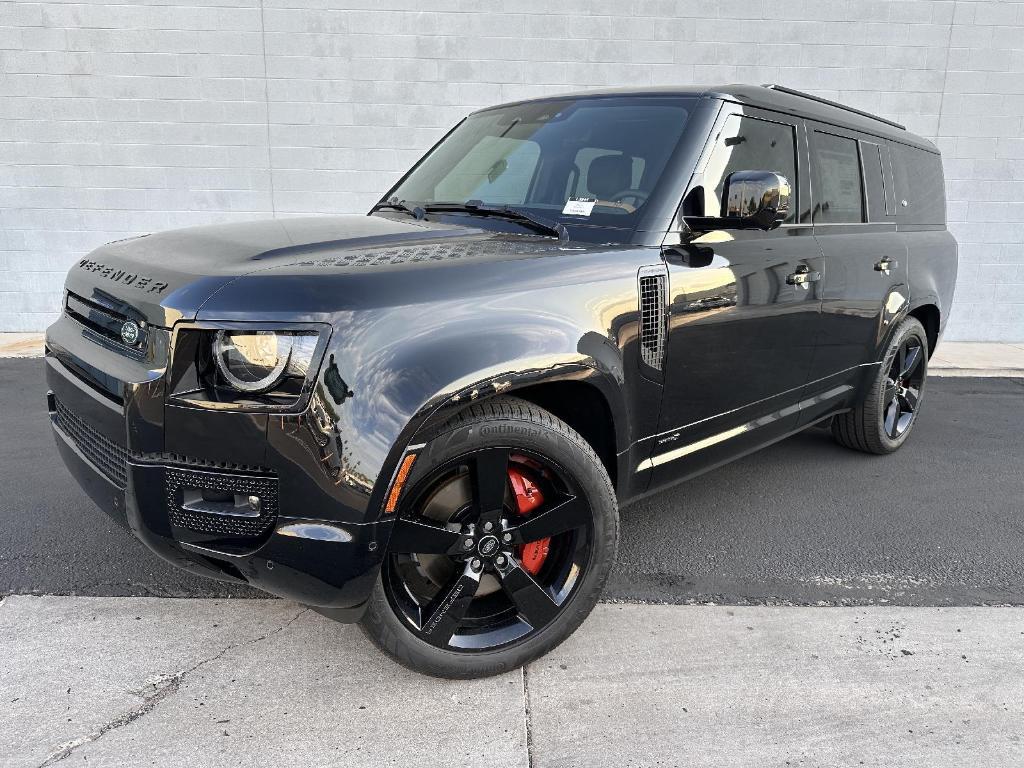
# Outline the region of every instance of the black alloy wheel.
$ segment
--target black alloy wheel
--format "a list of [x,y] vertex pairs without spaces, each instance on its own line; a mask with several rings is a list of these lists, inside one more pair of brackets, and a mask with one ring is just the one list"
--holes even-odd
[[836,441],[847,447],[874,454],[886,454],[897,450],[908,438],[920,412],[926,382],[929,351],[928,338],[924,328],[915,317],[907,317],[901,322],[892,335],[882,360],[872,370],[872,376],[859,402],[850,411],[834,416],[831,421],[832,434]]
[[886,379],[883,397],[885,405],[883,426],[888,437],[895,441],[909,430],[915,417],[924,381],[924,359],[926,355],[922,343],[912,334],[901,342],[893,359]]
[[[554,619],[589,563],[592,547],[592,523],[590,510],[564,469],[543,457],[503,446],[476,451],[439,467],[427,477],[396,524],[389,547],[385,589],[392,604],[416,636],[437,647],[476,651],[493,649],[543,629]],[[510,470],[529,482],[542,503],[527,514],[520,514],[510,479]],[[524,564],[524,553],[539,548],[545,550],[543,557],[532,556]]]
[[595,605],[614,561],[618,529],[617,507],[608,474],[590,446],[567,425],[536,406],[508,396],[471,406],[446,423],[420,453],[403,494],[378,581],[361,624],[370,639],[400,662],[423,673],[452,678],[479,677],[513,669],[547,652],[573,632]]

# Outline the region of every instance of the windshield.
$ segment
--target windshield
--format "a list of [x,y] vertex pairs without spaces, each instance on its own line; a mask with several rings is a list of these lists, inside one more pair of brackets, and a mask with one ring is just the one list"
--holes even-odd
[[505,206],[572,227],[602,227],[628,231],[635,229],[671,154],[679,142],[689,114],[690,98],[642,97],[561,99],[527,103],[486,110],[469,116],[388,195],[388,200],[428,209],[434,204]]

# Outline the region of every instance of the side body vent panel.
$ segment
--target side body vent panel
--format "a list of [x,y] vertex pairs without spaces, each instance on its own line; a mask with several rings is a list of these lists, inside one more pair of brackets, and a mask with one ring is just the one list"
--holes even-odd
[[667,274],[664,266],[651,266],[641,268],[638,274],[640,325],[640,352],[642,362],[654,370],[661,371],[664,363],[667,328],[667,312],[666,308],[667,286]]

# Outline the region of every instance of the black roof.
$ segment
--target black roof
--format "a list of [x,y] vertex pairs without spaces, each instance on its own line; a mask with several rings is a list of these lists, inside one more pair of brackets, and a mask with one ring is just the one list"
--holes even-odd
[[716,98],[771,110],[781,111],[801,117],[852,129],[935,152],[939,151],[932,142],[906,130],[904,126],[891,120],[831,101],[776,85],[729,84],[720,86],[613,88],[555,95],[515,101],[497,106],[556,99],[643,96],[668,96]]

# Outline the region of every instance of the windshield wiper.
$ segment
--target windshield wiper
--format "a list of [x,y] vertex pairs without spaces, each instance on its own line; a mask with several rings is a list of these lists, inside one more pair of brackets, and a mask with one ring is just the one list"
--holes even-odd
[[390,200],[379,202],[371,208],[371,213],[384,209],[397,210],[408,214],[419,220],[423,220],[426,210],[420,205],[408,205],[406,201],[395,198],[391,198]]
[[444,203],[424,204],[423,209],[426,213],[437,212],[441,213],[452,212],[458,212],[481,216],[492,216],[509,220],[526,226],[536,231],[556,237],[563,241],[568,239],[568,229],[560,223],[546,219],[506,205],[496,206],[487,205],[475,200],[470,200],[465,203]]

